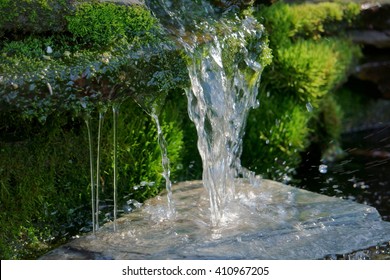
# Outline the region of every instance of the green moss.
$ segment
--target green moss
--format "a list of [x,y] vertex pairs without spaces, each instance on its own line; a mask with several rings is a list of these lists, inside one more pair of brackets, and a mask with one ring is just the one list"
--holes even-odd
[[[89,155],[86,128],[83,119],[64,114],[51,115],[44,126],[35,119],[27,121],[16,115],[7,114],[3,112],[0,119],[0,204],[1,208],[0,221],[0,258],[5,259],[35,258],[59,243],[68,240],[73,235],[90,229]],[[157,141],[156,127],[151,118],[131,99],[121,105],[118,125],[119,197],[119,211],[128,199],[144,200],[158,193],[164,188],[161,165],[161,155]],[[183,113],[169,100],[161,114],[162,127],[167,141],[172,171],[172,180],[176,180],[182,174],[182,162],[184,145],[182,128],[183,122]],[[112,112],[107,112],[104,123],[102,145],[101,172],[102,191],[100,199],[112,199]],[[96,135],[97,120],[95,117],[92,126],[94,135]]]
[[131,41],[137,36],[147,34],[152,28],[156,27],[156,19],[152,17],[149,11],[140,6],[127,6],[110,3],[83,3],[77,6],[75,14],[67,17],[68,21],[68,29],[82,44],[91,45],[104,46],[116,43],[121,40]]
[[300,161],[299,153],[303,151],[308,146],[309,142],[308,136],[311,130],[308,125],[312,113],[307,110],[304,104],[298,102],[293,96],[262,92],[260,96],[261,103],[260,108],[252,111],[248,118],[248,128],[244,140],[244,149],[242,159],[243,164],[251,169],[267,178],[275,179],[280,181],[284,181],[288,180],[288,176],[292,174]]
[[278,58],[274,60],[274,68],[270,68],[265,77],[266,82],[268,86],[266,90],[276,91],[282,94],[293,94],[297,96],[304,102],[311,102],[313,106],[317,106],[318,101],[336,86],[346,79],[348,72],[360,56],[360,51],[359,47],[344,39],[329,38],[329,39],[319,41],[305,40],[300,40],[286,47],[277,49],[275,56]]
[[66,25],[65,16],[71,12],[73,0],[21,0],[17,1],[1,0],[0,3],[0,30],[7,32],[20,33],[25,33],[30,32],[35,33],[39,33],[51,31],[63,31]]
[[248,129],[244,142],[243,163],[266,177],[284,181],[289,181],[301,159],[300,154],[306,150],[310,143],[314,142],[320,145],[325,152],[329,147],[330,143],[337,143],[341,130],[342,113],[340,107],[333,97],[332,92],[345,81],[350,70],[360,57],[360,48],[344,37],[342,31],[358,14],[359,8],[356,4],[343,4],[331,3],[288,5],[281,1],[269,7],[263,7],[258,11],[257,16],[265,25],[273,52],[273,63],[263,71],[260,93],[260,108],[252,112],[248,120]]
[[309,39],[319,39],[324,36],[337,35],[341,33],[345,27],[351,25],[357,18],[360,12],[360,8],[358,4],[354,3],[330,3],[332,2],[295,4],[290,5],[286,4],[282,0],[268,7],[261,6],[256,15],[264,25],[270,34],[270,45],[273,49],[286,46],[293,41],[300,38]]
[[[67,40],[61,36],[57,37],[44,38],[33,36],[18,42],[7,42],[3,47],[3,59],[0,65],[0,71],[5,74],[0,75],[0,106],[15,108],[21,112],[26,118],[38,117],[43,120],[54,111],[71,111],[77,114],[82,111],[92,110],[99,101],[110,100],[146,93],[156,96],[177,86],[186,84],[188,80],[185,72],[186,68],[179,52],[172,50],[167,42],[156,40],[153,44],[149,43],[150,51],[145,47],[135,46],[125,43],[106,51],[84,50],[61,43]],[[54,52],[49,54],[45,51],[49,45]]]

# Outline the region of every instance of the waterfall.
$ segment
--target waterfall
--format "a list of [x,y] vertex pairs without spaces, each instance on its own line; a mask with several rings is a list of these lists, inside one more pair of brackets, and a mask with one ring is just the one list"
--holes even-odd
[[183,1],[151,0],[149,5],[159,18],[167,31],[185,52],[188,58],[188,71],[192,87],[186,90],[188,101],[188,111],[190,118],[196,126],[198,137],[198,148],[202,159],[203,169],[203,183],[209,194],[210,200],[211,222],[213,226],[218,226],[223,216],[224,207],[235,197],[235,191],[234,180],[240,175],[254,177],[241,166],[240,159],[242,148],[242,140],[247,116],[250,109],[258,106],[257,96],[260,77],[263,68],[259,61],[263,50],[262,37],[263,27],[250,15],[239,15],[233,11],[224,13],[218,12],[206,1]]

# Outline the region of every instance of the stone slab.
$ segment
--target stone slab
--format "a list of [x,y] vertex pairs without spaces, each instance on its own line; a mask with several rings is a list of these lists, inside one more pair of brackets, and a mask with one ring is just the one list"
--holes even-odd
[[83,236],[45,255],[41,259],[320,259],[330,255],[348,253],[390,241],[390,223],[382,221],[380,216],[374,208],[338,198],[321,195],[272,181],[263,180],[258,188],[253,187],[244,181],[237,181],[236,187],[237,199],[229,204],[221,224],[218,228],[211,228],[209,222],[209,204],[207,195],[200,181],[183,182],[173,186],[176,211],[176,219],[167,219],[167,208],[166,199],[164,195],[149,200],[140,208],[120,218],[117,222],[118,230],[114,232],[112,224],[106,224],[97,233]]

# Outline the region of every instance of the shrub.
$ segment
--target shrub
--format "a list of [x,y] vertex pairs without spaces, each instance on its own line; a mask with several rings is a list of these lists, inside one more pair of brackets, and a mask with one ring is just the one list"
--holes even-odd
[[260,107],[250,112],[248,119],[248,128],[245,135],[244,142],[244,147],[242,159],[243,164],[252,170],[266,177],[281,181],[287,181],[300,161],[299,152],[303,151],[308,145],[308,136],[311,130],[307,126],[312,113],[308,111],[303,103],[299,102],[291,95],[283,95],[279,93],[267,93],[263,91],[260,96]]
[[311,141],[319,143],[325,150],[332,140],[337,141],[340,133],[340,119],[342,115],[340,108],[333,98],[331,94],[341,83],[345,81],[349,71],[360,56],[360,49],[342,36],[342,29],[355,18],[359,10],[358,6],[354,4],[323,3],[317,4],[286,5],[281,1],[269,7],[261,6],[256,15],[264,24],[269,37],[270,45],[273,50],[273,63],[263,72],[260,93],[260,108],[251,112],[248,121],[248,127],[244,142],[243,161],[250,168],[269,178],[285,181],[289,181],[301,159],[300,155],[309,145]]
[[276,91],[282,94],[290,93],[298,96],[304,102],[311,102],[313,106],[317,106],[319,100],[346,79],[349,70],[359,55],[361,49],[345,39],[341,39],[329,38],[329,39],[317,41],[309,40],[300,40],[295,43],[283,48],[277,49],[276,52],[273,68],[267,69],[264,79],[267,86],[267,90]]

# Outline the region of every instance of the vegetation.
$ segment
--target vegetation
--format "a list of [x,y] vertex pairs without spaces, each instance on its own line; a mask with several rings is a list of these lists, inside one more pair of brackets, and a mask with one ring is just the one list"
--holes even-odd
[[290,5],[279,2],[269,7],[261,7],[258,11],[257,16],[263,23],[266,28],[273,54],[273,63],[263,72],[260,94],[261,107],[251,112],[248,121],[248,130],[244,143],[243,164],[268,178],[284,181],[289,181],[301,159],[300,154],[314,142],[322,147],[324,151],[337,143],[340,131],[341,117],[340,107],[334,100],[333,93],[340,84],[345,81],[349,71],[360,56],[360,49],[343,36],[341,27],[349,25],[358,16],[359,6],[352,3],[346,4],[329,3]]
[[[194,126],[186,117],[186,101],[181,90],[188,82],[183,55],[165,38],[161,37],[157,21],[144,7],[119,5],[91,0],[80,1],[22,0],[20,10],[14,1],[0,0],[0,161],[0,258],[34,258],[77,233],[90,230],[89,156],[85,117],[92,117],[92,133],[96,135],[98,110],[107,109],[114,103],[121,103],[118,124],[119,189],[120,205],[130,206],[129,199],[142,201],[160,192],[163,187],[160,151],[157,142],[156,127],[148,114],[157,106],[168,145],[173,181],[200,178],[201,166],[196,150],[196,138]],[[258,45],[259,33],[247,42],[250,48],[265,48],[258,60],[264,65],[269,64],[271,55],[266,43],[272,48],[273,62],[263,73],[260,95],[260,108],[251,112],[244,144],[243,164],[267,177],[286,181],[300,162],[300,155],[313,141],[327,149],[330,141],[336,140],[340,132],[340,103],[344,102],[333,92],[344,80],[350,67],[359,56],[359,49],[342,36],[341,29],[351,23],[358,12],[357,5],[329,3],[290,5],[279,2],[269,7],[260,7],[254,15],[264,24],[268,38]],[[112,113],[108,110],[104,119],[101,165],[102,200],[110,201],[112,192]],[[225,65],[232,61],[231,53],[225,52],[223,58]],[[229,44],[233,53],[236,47],[232,38]],[[110,218],[108,209],[107,216],[102,215],[102,221]],[[48,19],[40,25],[41,18]]]
[[126,6],[109,3],[90,3],[86,2],[77,6],[75,14],[68,16],[68,29],[81,44],[104,46],[115,44],[118,40],[132,41],[137,36],[148,34],[151,29],[156,27],[157,20],[151,16],[150,11],[140,6],[133,6],[130,8]]
[[25,33],[29,32],[38,33],[42,33],[50,31],[56,31],[56,32],[64,30],[66,22],[64,17],[72,12],[72,4],[75,0],[20,0],[16,1],[8,0],[0,0],[0,38],[7,33]]
[[[0,258],[35,258],[55,244],[69,239],[72,234],[90,230],[89,221],[90,200],[88,143],[84,118],[90,116],[96,120],[98,108],[109,107],[113,103],[121,103],[118,124],[118,157],[121,163],[119,170],[119,196],[124,204],[130,199],[142,201],[160,192],[163,186],[162,178],[161,156],[157,141],[155,124],[147,113],[158,102],[163,102],[169,92],[176,97],[174,103],[169,97],[160,113],[163,130],[168,144],[173,181],[181,176],[184,155],[183,132],[183,112],[186,108],[180,88],[187,83],[184,60],[165,38],[159,37],[157,21],[145,8],[92,1],[84,1],[64,15],[66,29],[59,31],[52,29],[44,33],[39,29],[27,29],[24,35],[17,26],[11,30],[4,20],[0,26],[4,36],[0,41],[0,109],[0,206],[1,210],[0,219]],[[111,199],[112,158],[111,115],[108,111],[104,122],[102,150],[101,177],[104,192],[102,198]],[[0,12],[9,11],[15,4],[2,0]],[[47,9],[54,9],[49,1],[30,1],[35,5],[48,3]],[[92,122],[92,131],[96,135],[97,121]],[[114,28],[110,32],[106,29],[112,23]],[[119,24],[118,15],[124,24]],[[30,0],[22,3],[28,6]]]
[[[0,222],[2,230],[0,234],[0,250],[2,259],[25,258],[35,258],[60,242],[67,240],[80,232],[91,230],[90,221],[89,153],[86,126],[82,118],[73,118],[68,114],[51,115],[44,124],[23,120],[20,115],[2,114],[0,120],[1,137],[0,162],[0,205],[1,209]],[[142,202],[146,199],[159,193],[163,189],[162,178],[161,155],[157,141],[157,129],[152,119],[130,98],[120,106],[120,116],[118,124],[118,145],[119,177],[118,193],[120,210],[130,198]],[[184,99],[181,106],[168,100],[160,117],[168,146],[171,165],[172,180],[178,180],[183,172],[183,158],[185,146],[183,142],[183,115],[186,109]],[[101,164],[102,204],[112,199],[112,112],[107,112],[104,120]],[[97,120],[94,117],[93,132],[96,136]],[[101,222],[106,218],[103,213]]]

